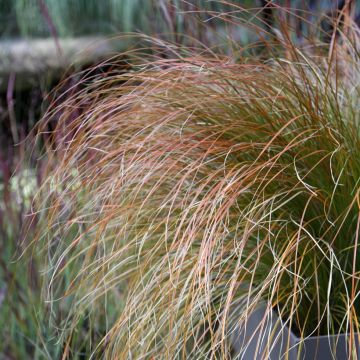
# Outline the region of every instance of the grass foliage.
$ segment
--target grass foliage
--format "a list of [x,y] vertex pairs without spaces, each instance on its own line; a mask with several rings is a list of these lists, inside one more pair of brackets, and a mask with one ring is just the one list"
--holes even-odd
[[[269,311],[274,307],[290,327],[301,336],[350,333],[350,347],[359,332],[360,303],[359,296],[360,257],[358,253],[360,224],[360,113],[358,101],[360,94],[359,49],[355,46],[360,36],[357,28],[345,27],[329,45],[311,44],[302,49],[293,45],[285,33],[277,53],[274,44],[267,43],[267,59],[245,58],[235,64],[230,58],[211,54],[186,54],[172,46],[173,58],[141,62],[135,71],[91,80],[85,88],[57,107],[50,109],[39,129],[45,133],[56,118],[56,125],[47,143],[49,162],[47,177],[35,202],[41,212],[36,245],[47,257],[46,290],[49,301],[60,310],[65,303],[70,310],[56,319],[64,357],[74,358],[79,347],[77,340],[82,332],[86,332],[86,345],[95,357],[114,359],[190,358],[202,359],[231,357],[230,335],[259,303],[266,302]],[[102,321],[102,331],[93,332],[95,321]]]

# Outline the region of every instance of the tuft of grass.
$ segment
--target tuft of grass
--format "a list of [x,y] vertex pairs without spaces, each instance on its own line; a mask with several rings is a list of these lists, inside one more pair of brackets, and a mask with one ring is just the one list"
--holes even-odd
[[360,257],[358,253],[360,224],[360,113],[358,103],[360,92],[359,54],[356,42],[359,38],[359,29],[351,26],[327,47],[321,44],[303,49],[293,46],[284,32],[283,51],[272,57],[270,50],[266,60],[252,58],[236,63],[225,56],[185,54],[171,47],[178,58],[142,62],[136,71],[94,80],[86,88],[49,112],[41,124],[39,132],[46,132],[50,121],[57,119],[47,143],[48,166],[46,179],[36,200],[36,207],[41,210],[36,247],[48,255],[46,288],[49,300],[61,308],[63,302],[69,304],[69,311],[59,318],[60,342],[64,344],[64,357],[76,350],[74,346],[87,318],[91,334],[91,324],[100,316],[104,317],[103,333],[96,334],[88,344],[93,356],[115,359],[186,358],[202,359],[231,357],[231,334],[260,303],[267,302],[269,311],[273,308],[300,337],[349,332],[352,345],[357,332],[360,313],[359,292]]
[[351,354],[356,355],[354,340],[358,336],[359,302],[360,160],[359,98],[360,88],[358,29],[344,12],[344,24],[340,24],[327,45],[307,39],[303,47],[294,46],[293,30],[280,21],[273,42],[264,42],[259,57],[242,57],[246,52],[238,50],[239,60],[207,50],[186,49],[160,40],[155,44],[168,52],[144,61],[138,53],[137,64],[127,72],[110,72],[103,76],[86,77],[80,90],[51,105],[38,130],[44,135],[48,164],[40,191],[33,202],[38,221],[33,243],[44,272],[42,287],[48,300],[51,323],[62,358],[75,358],[84,356],[126,359],[165,358],[224,359],[232,357],[231,335],[236,328],[245,324],[249,315],[259,304],[266,303],[268,311],[275,309],[290,328],[302,338],[309,336],[348,333]]

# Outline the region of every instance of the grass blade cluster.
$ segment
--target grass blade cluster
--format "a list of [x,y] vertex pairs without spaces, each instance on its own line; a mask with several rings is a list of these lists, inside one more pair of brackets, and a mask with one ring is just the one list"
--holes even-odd
[[186,358],[202,359],[231,357],[230,337],[234,328],[243,322],[258,304],[265,302],[270,310],[275,309],[298,336],[324,335],[345,332],[356,337],[360,310],[359,289],[360,256],[358,250],[360,219],[360,113],[358,100],[360,93],[359,53],[355,45],[358,34],[356,29],[350,29],[338,43],[332,42],[328,49],[314,48],[303,50],[288,45],[282,56],[264,61],[253,58],[234,63],[230,58],[194,55],[142,63],[136,71],[96,79],[59,107],[50,111],[39,128],[44,132],[56,121],[47,145],[49,159],[48,176],[36,201],[42,211],[37,245],[48,254],[47,293],[53,304],[68,303],[71,310],[59,322],[65,355],[71,352],[78,333],[100,316],[103,320],[103,333],[90,336],[93,354],[115,359]]

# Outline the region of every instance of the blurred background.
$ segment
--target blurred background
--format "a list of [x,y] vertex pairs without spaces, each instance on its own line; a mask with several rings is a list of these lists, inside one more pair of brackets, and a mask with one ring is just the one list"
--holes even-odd
[[[41,298],[41,269],[36,254],[22,255],[36,228],[36,218],[31,213],[31,198],[38,188],[41,181],[44,159],[40,157],[41,150],[32,145],[34,140],[34,128],[48,106],[53,106],[55,95],[66,91],[68,96],[83,84],[85,76],[106,76],[108,71],[126,71],[133,66],[127,52],[140,46],[147,47],[150,54],[153,44],[147,37],[152,37],[189,46],[199,46],[198,41],[218,51],[237,58],[236,51],[244,51],[267,36],[279,34],[279,18],[286,19],[291,26],[295,41],[302,42],[312,34],[312,28],[321,29],[319,39],[326,42],[331,38],[332,25],[331,20],[348,2],[337,0],[285,0],[281,1],[241,0],[224,1],[196,0],[0,0],[0,333],[0,359],[58,359],[64,345],[56,340],[56,332],[50,331],[52,309],[45,307]],[[92,340],[79,334],[79,353],[76,358],[87,358],[87,343]],[[157,42],[155,51],[163,57],[170,56]],[[358,1],[349,1],[349,12],[359,10]],[[93,337],[101,336],[103,324],[94,326]],[[125,32],[133,36],[122,36]],[[84,328],[90,326],[84,322]]]

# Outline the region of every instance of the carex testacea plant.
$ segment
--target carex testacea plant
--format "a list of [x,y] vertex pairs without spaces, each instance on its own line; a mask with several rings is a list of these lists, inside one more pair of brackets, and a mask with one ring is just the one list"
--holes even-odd
[[[266,304],[268,311],[276,311],[291,329],[301,337],[347,333],[352,344],[358,335],[360,314],[359,285],[360,257],[358,253],[360,224],[360,93],[359,30],[348,21],[348,27],[339,27],[328,45],[318,42],[299,47],[284,36],[275,43],[267,43],[260,56],[245,57],[235,62],[231,57],[207,51],[187,51],[169,43],[173,58],[140,59],[130,70],[95,78],[55,108],[51,107],[39,127],[40,134],[46,134],[47,176],[34,202],[40,218],[35,244],[37,251],[44,251],[44,290],[55,311],[61,311],[62,302],[70,309],[57,324],[65,358],[77,352],[73,345],[81,332],[92,331],[91,356],[115,359],[190,359],[231,358],[231,334],[259,304]],[[104,331],[97,334],[91,324],[101,317]]]

